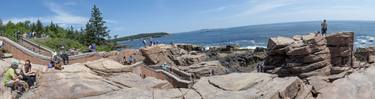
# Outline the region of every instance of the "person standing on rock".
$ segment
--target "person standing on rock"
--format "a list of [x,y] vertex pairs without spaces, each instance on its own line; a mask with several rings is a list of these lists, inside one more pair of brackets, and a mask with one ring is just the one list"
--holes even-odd
[[60,49],[60,57],[62,58],[63,62],[64,66],[65,65],[69,64],[69,57],[67,53],[66,54],[66,50],[64,46],[61,46]]
[[145,40],[143,40],[144,47],[146,48],[147,46],[147,41]]
[[327,20],[326,22],[325,18],[321,24],[321,29],[322,37],[323,35],[326,36],[327,31],[328,27]]

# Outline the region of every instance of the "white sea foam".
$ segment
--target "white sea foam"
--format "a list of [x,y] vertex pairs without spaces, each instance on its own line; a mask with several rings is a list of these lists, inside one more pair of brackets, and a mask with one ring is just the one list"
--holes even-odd
[[374,46],[375,44],[374,39],[375,41],[375,37],[373,36],[359,36],[355,39],[357,40],[354,42],[355,47],[365,47]]
[[266,46],[255,46],[257,45],[253,46],[240,47],[240,49],[256,49],[258,47],[262,48],[266,48]]

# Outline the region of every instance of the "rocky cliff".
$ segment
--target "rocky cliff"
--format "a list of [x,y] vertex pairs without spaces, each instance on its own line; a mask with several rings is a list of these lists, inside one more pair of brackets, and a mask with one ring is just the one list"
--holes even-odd
[[353,54],[353,42],[354,32],[340,32],[326,37],[312,33],[308,35],[300,36],[293,36],[292,38],[286,37],[278,37],[270,38],[268,44],[268,55],[265,61],[265,70],[270,73],[275,73],[281,76],[298,76],[304,78],[311,76],[323,76],[332,74],[331,70],[333,66],[338,67],[352,67],[354,58]]
[[[266,58],[264,62],[265,64],[266,73],[253,72],[247,73],[233,73],[227,74],[228,67],[224,65],[219,60],[209,61],[205,61],[204,53],[189,52],[181,48],[170,46],[161,45],[145,48],[140,50],[145,60],[141,60],[133,65],[124,65],[114,60],[113,55],[109,55],[108,58],[82,63],[78,63],[70,65],[66,65],[64,70],[59,71],[51,70],[43,72],[43,66],[39,65],[33,65],[33,69],[40,71],[36,87],[23,94],[20,98],[27,99],[125,99],[225,99],[321,99],[374,99],[374,84],[375,68],[371,61],[366,61],[367,66],[358,68],[357,63],[360,63],[353,58],[353,38],[354,34],[351,32],[341,32],[330,35],[326,37],[313,34],[301,36],[271,38],[268,45]],[[159,65],[164,63],[175,66],[171,71],[178,70],[186,71],[186,75],[194,74],[197,78],[193,80],[191,86],[184,88],[173,87],[171,79],[164,76],[177,77],[173,72],[166,74],[152,72],[152,68],[143,70],[138,67]],[[243,63],[250,62],[254,55],[249,53],[245,56],[230,56],[226,58],[231,61],[238,61],[232,63]],[[358,50],[359,55],[366,55],[364,60],[372,60],[372,55],[374,51],[372,48]],[[11,95],[10,91],[1,85],[0,90],[0,96],[5,99],[8,99]],[[9,59],[4,60],[0,60],[0,73],[4,72],[9,65]],[[244,69],[241,64],[234,64],[234,68],[240,69]],[[142,72],[150,74],[146,77]],[[141,74],[135,73],[138,69]],[[167,69],[163,72],[170,72]],[[136,55],[132,53],[129,55]]]

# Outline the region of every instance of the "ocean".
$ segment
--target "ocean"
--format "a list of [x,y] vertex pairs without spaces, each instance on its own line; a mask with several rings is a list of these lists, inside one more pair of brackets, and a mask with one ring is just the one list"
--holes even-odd
[[[239,44],[243,48],[247,48],[252,49],[256,47],[265,47],[269,38],[279,36],[285,36],[290,37],[294,35],[305,35],[309,33],[320,31],[320,21],[311,21],[307,22],[300,22],[280,23],[272,24],[254,25],[237,27],[214,29],[205,29],[187,32],[179,33],[172,33],[171,35],[159,38],[153,38],[152,41],[158,41],[165,44],[176,43],[183,43],[194,44],[204,46],[215,46],[235,44]],[[328,33],[332,33],[346,31],[350,31],[355,32],[355,47],[363,47],[374,46],[375,44],[374,37],[375,39],[375,21],[328,21]],[[143,46],[142,40],[134,40],[130,41],[123,41],[118,43],[129,46],[132,48],[138,48]]]

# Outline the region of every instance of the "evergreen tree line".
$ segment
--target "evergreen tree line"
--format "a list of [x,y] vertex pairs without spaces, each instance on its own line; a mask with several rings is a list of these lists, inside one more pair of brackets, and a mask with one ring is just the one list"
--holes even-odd
[[[47,38],[50,40],[69,40],[69,42],[77,42],[81,45],[75,45],[78,46],[87,46],[91,44],[95,44],[99,46],[101,45],[105,45],[105,47],[111,47],[109,48],[104,48],[111,51],[114,45],[114,43],[113,42],[109,42],[106,38],[110,38],[109,33],[109,31],[105,25],[105,21],[103,19],[102,14],[99,9],[94,5],[91,12],[91,17],[85,26],[85,28],[77,29],[76,29],[72,26],[66,27],[62,27],[57,24],[50,22],[49,24],[45,25],[39,20],[35,22],[28,21],[18,22],[16,23],[9,21],[5,23],[0,19],[0,31],[1,35],[9,38],[13,40],[17,40],[16,39],[17,34],[22,35],[26,33],[35,32],[35,37],[38,38]],[[64,42],[63,42],[59,44],[43,43],[41,44],[46,44],[45,46],[58,49],[57,45],[63,45],[65,46]],[[109,45],[113,45],[113,46],[109,46]]]
[[[8,21],[7,23],[3,23],[1,19],[0,20],[0,31],[1,35],[12,39],[13,40],[15,40],[17,32],[19,32],[21,36],[22,35],[26,33],[35,32],[35,37],[40,38],[44,36],[44,37],[59,38],[66,38],[76,40],[82,39],[83,36],[85,31],[82,29],[79,31],[73,28],[73,26],[71,26],[66,28],[59,26],[59,25],[52,22],[51,23],[47,25],[43,25],[41,21],[39,20],[35,21],[37,22],[26,21],[14,23],[15,22]],[[83,43],[85,42],[80,42]]]

